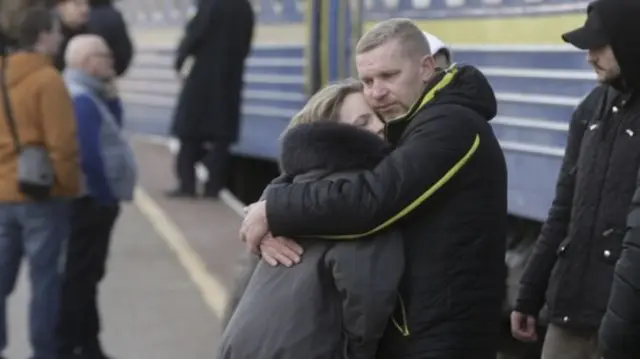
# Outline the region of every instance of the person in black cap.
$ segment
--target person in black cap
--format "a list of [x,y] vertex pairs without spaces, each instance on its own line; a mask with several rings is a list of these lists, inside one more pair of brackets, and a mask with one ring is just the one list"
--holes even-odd
[[[607,306],[615,266],[622,251],[622,242],[627,229],[626,216],[636,184],[636,179],[640,162],[640,102],[637,91],[640,82],[640,0],[598,0],[588,5],[586,22],[583,26],[562,36],[563,40],[587,52],[587,59],[596,73],[599,84],[577,107],[571,119],[566,149],[557,184],[555,197],[521,281],[515,309],[511,316],[512,334],[518,339],[525,341],[537,341],[536,325],[538,314],[546,302],[549,324],[543,346],[542,359],[601,359],[598,343],[598,330]],[[610,321],[620,321],[611,312],[608,316]],[[635,288],[637,311],[640,306]],[[624,336],[618,335],[618,342],[625,340]]]

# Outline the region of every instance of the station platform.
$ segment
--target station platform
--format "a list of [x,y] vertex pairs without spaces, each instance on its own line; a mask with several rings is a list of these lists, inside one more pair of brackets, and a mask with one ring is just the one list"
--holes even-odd
[[[132,142],[140,169],[140,181],[134,202],[124,206],[116,226],[112,244],[106,277],[100,288],[100,303],[103,321],[103,339],[105,350],[116,359],[201,359],[214,357],[220,333],[220,319],[233,278],[234,263],[243,248],[236,236],[242,219],[225,201],[166,199],[162,193],[173,186],[172,156],[166,144],[134,136]],[[28,267],[23,265],[20,282],[9,303],[9,347],[5,354],[8,359],[26,358],[30,355],[27,332],[27,311],[29,292],[27,279]]]

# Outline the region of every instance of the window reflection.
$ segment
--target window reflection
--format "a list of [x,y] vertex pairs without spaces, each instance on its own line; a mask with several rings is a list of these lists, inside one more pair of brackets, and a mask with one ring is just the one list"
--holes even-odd
[[284,8],[284,1],[282,0],[270,0],[272,5],[272,10],[273,8],[274,13],[278,14],[282,13],[282,12]]
[[251,3],[256,14],[260,13],[261,9],[261,0],[251,0]]

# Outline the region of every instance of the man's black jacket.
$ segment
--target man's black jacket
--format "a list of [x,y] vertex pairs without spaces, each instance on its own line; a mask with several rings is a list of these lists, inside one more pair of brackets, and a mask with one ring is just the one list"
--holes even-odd
[[638,188],[633,196],[632,209],[628,217],[627,223],[630,228],[623,241],[623,252],[615,268],[612,289],[607,311],[601,323],[599,343],[605,359],[632,359],[640,357],[640,172],[638,178]]
[[[635,192],[632,199],[631,210],[627,219],[627,232],[624,238],[620,258],[615,266],[610,298],[606,312],[601,323],[599,337],[599,343],[604,359],[631,359],[640,357],[640,171],[636,177]],[[613,14],[609,14],[614,20],[610,22],[611,28],[615,32],[612,38],[616,39],[612,47],[621,69],[624,81],[631,93],[631,97],[637,105],[635,112],[631,115],[637,117],[635,129],[640,125],[640,65],[640,33],[638,29],[638,19],[640,15],[640,2],[632,0],[618,0],[607,3]]]
[[623,4],[640,9],[640,2],[621,0],[606,0],[593,3],[591,11],[601,11],[600,17],[611,39],[612,49],[622,72],[622,77],[617,81],[599,86],[590,93],[576,109],[571,120],[565,154],[557,183],[554,200],[521,280],[521,285],[515,310],[536,316],[546,301],[548,308],[548,319],[553,324],[572,329],[596,331],[604,315],[609,297],[615,264],[622,250],[622,240],[626,231],[626,218],[636,184],[636,177],[640,162],[640,100],[631,88],[640,82],[638,63],[640,59],[640,36],[633,34],[638,40],[635,44],[619,41],[632,33],[619,29],[633,30],[637,24],[637,17],[624,17],[625,13],[633,12],[617,6]]
[[[492,89],[483,74],[472,66],[454,67],[436,76],[428,85],[422,97],[404,118],[388,125],[387,138],[397,148],[373,170],[361,172],[349,179],[288,185],[270,191],[267,196],[268,223],[273,234],[291,237],[312,236],[343,240],[357,240],[397,224],[405,237],[406,271],[400,289],[402,296],[395,318],[399,326],[390,325],[381,343],[380,358],[495,358],[500,314],[505,284],[504,260],[507,210],[507,175],[503,153],[488,122],[496,115],[496,100]],[[405,324],[402,316],[403,312],[407,315]]]

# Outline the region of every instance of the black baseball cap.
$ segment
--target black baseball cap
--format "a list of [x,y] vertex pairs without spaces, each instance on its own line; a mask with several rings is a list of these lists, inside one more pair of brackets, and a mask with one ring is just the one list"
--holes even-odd
[[561,36],[563,40],[582,50],[596,49],[604,46],[609,45],[609,39],[602,24],[598,11],[591,6],[589,6],[588,10],[587,18],[583,26],[572,31],[566,33]]

